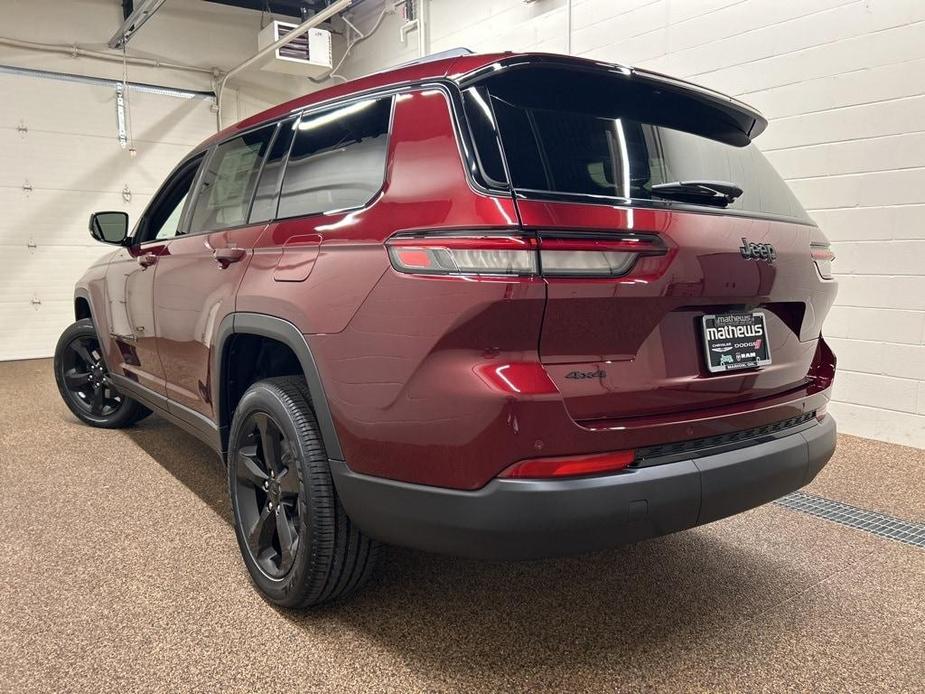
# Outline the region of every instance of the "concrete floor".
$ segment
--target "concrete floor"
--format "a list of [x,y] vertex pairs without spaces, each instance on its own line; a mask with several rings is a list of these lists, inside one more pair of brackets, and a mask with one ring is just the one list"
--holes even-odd
[[[0,364],[0,684],[0,691],[440,691],[459,690],[716,691],[925,691],[925,551],[772,505],[695,530],[591,556],[533,563],[481,563],[390,548],[374,584],[351,602],[305,615],[283,613],[266,604],[249,585],[230,526],[223,474],[216,457],[195,440],[156,417],[121,433],[81,426],[57,397],[48,360]],[[925,452],[844,436],[835,459],[807,491],[913,520],[925,520]]]

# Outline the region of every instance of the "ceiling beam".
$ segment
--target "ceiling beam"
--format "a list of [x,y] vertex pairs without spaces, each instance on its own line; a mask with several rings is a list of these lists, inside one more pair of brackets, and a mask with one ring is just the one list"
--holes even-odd
[[165,0],[139,0],[131,14],[127,17],[108,43],[109,47],[115,49],[123,48],[131,38],[152,15],[158,10]]
[[307,12],[318,12],[324,9],[334,1],[332,0],[206,0],[209,2],[263,12],[268,11],[272,14],[301,18],[304,22],[307,17]]

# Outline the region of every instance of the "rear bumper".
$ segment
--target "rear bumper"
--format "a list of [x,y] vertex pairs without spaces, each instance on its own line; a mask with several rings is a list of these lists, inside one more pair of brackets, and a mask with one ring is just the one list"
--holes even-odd
[[774,500],[809,483],[828,461],[835,449],[836,431],[832,416],[825,416],[822,421],[802,431],[727,452],[627,471],[612,475],[566,480],[493,480],[479,491],[464,491],[412,484],[354,473],[344,462],[330,462],[338,494],[350,518],[369,535],[384,542],[429,551],[489,559],[526,559],[595,551],[704,524]]

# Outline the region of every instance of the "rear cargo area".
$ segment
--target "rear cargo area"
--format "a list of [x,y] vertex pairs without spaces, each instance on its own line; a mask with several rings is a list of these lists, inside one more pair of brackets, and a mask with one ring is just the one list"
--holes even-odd
[[[777,396],[807,384],[823,320],[834,299],[835,285],[815,263],[814,249],[829,246],[787,186],[750,139],[757,129],[737,102],[722,103],[696,89],[656,83],[644,76],[603,71],[565,71],[541,65],[502,71],[467,90],[467,98],[480,106],[467,110],[475,132],[496,132],[499,151],[493,153],[490,138],[477,138],[483,162],[504,160],[523,231],[537,236],[547,296],[538,348],[540,359],[563,396],[570,416],[580,423],[651,416],[684,414]],[[704,317],[711,323],[754,322],[731,336],[752,336],[724,341],[708,340]],[[635,253],[633,243],[650,250]]]

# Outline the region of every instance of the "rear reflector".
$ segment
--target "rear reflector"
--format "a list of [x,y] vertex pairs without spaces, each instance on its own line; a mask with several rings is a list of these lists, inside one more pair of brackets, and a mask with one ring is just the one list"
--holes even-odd
[[635,460],[635,451],[630,450],[600,454],[581,456],[531,459],[518,462],[505,469],[498,477],[508,479],[545,479],[575,477],[616,472],[628,467]]
[[489,385],[500,391],[525,395],[555,394],[559,392],[556,386],[541,363],[533,362],[515,362],[517,363],[496,364],[492,363],[481,365],[475,368],[476,373]]
[[829,243],[811,243],[811,256],[822,279],[833,279],[832,268],[832,262],[835,258],[835,254],[831,249]]
[[398,235],[386,242],[393,268],[401,272],[417,274],[519,276],[539,275],[551,277],[578,277],[603,278],[623,276],[630,272],[640,256],[665,255],[668,248],[657,235],[622,232],[602,233],[546,232],[535,234],[510,234],[470,232],[456,232],[452,234],[426,233]]

